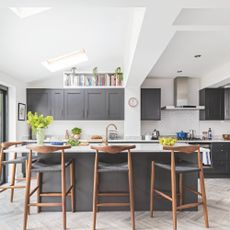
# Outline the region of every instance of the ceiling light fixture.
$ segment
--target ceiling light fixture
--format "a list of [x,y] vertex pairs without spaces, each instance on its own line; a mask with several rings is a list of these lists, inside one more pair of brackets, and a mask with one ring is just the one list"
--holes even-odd
[[37,14],[48,10],[52,8],[50,7],[9,7],[9,9],[15,13],[18,17],[23,18],[24,18]]
[[71,67],[83,62],[88,61],[88,58],[84,49],[82,49],[77,51],[76,51],[62,55],[59,56],[48,60],[41,63],[44,66],[51,72],[53,72],[69,67]]
[[194,58],[201,58],[203,56],[200,54],[196,54],[198,55],[194,55]]

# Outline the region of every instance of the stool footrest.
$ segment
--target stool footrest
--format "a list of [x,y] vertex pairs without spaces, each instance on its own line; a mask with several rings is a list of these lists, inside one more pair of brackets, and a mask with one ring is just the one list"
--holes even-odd
[[154,189],[154,192],[161,196],[170,201],[172,201],[172,197],[171,197],[164,193],[156,189]]
[[177,209],[178,210],[191,208],[196,207],[201,204],[202,204],[202,202],[198,202],[196,203],[192,203],[178,206]]
[[67,196],[73,188],[73,185],[71,185],[68,190],[67,189],[66,196]]
[[25,188],[26,186],[10,185],[8,186],[1,186],[0,189],[4,190],[9,189],[13,189],[11,188],[18,189]]
[[[42,193],[41,192],[40,197],[58,197],[62,196],[62,193]],[[69,197],[71,194],[68,194]]]
[[62,203],[32,203],[28,204],[28,206],[32,206],[45,207],[53,207],[62,206]]
[[29,196],[31,196],[38,190],[39,186],[37,186],[30,192]]
[[98,206],[96,207],[122,207],[125,206],[123,207],[130,206],[130,203],[101,203],[96,205]]
[[129,193],[100,193],[96,195],[101,196],[106,196],[111,197],[116,196],[120,197],[118,196],[129,196]]

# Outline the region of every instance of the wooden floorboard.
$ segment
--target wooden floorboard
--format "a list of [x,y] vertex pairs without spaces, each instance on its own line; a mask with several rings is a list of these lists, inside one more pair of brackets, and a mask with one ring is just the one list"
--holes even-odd
[[[230,179],[206,179],[206,186],[208,203],[210,226],[211,230],[230,230]],[[0,194],[0,230],[22,230],[24,190],[17,190],[15,194],[15,201],[12,205],[9,201],[10,197],[10,192],[8,191]],[[143,230],[165,230],[172,229],[172,225],[171,212],[155,212],[155,218],[149,218],[149,212],[136,212],[136,229]],[[130,212],[99,212],[97,220],[97,230],[127,230],[131,229],[130,218]],[[62,214],[57,212],[53,213],[48,212],[44,213],[36,214],[36,208],[31,207],[32,213],[29,217],[28,230],[54,230],[61,229],[62,223]],[[202,208],[200,207],[198,212],[178,212],[178,230],[205,230],[202,212]],[[67,221],[69,229],[82,230],[90,230],[92,222],[92,212],[79,212],[75,213],[67,213]]]

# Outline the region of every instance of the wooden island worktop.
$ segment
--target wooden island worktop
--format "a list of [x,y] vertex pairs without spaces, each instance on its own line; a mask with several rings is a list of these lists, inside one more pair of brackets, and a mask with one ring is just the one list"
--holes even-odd
[[[139,211],[144,210],[149,210],[150,186],[150,179],[151,161],[170,163],[170,155],[168,150],[163,150],[163,147],[159,144],[152,143],[150,144],[136,144],[136,148],[132,150],[133,171],[134,175],[135,206],[135,210]],[[93,174],[94,166],[94,155],[95,151],[89,146],[98,144],[96,144],[92,144],[88,146],[73,147],[70,149],[66,149],[66,159],[74,159],[75,161],[76,198],[76,207],[77,211],[92,211]],[[127,179],[128,177],[125,172],[112,172],[108,173],[101,173],[100,177],[101,185],[100,190],[104,192],[122,192],[127,191],[128,187]],[[53,173],[44,173],[42,184],[42,192],[56,192],[60,191],[60,175],[57,173],[51,172]],[[162,190],[166,191],[170,191],[170,175],[167,171],[157,168],[156,171],[156,186]],[[100,159],[107,162],[119,162],[127,160],[127,154],[123,153],[113,156],[102,152]],[[190,173],[185,175],[184,176],[184,184],[188,183],[190,187],[197,190],[197,173]],[[171,210],[171,203],[161,199],[157,199],[156,203],[156,210]],[[184,199],[185,203],[190,202],[197,202],[197,196],[185,190]],[[45,156],[47,161],[55,163],[60,161],[59,152]],[[29,153],[26,146],[20,146],[18,147],[9,149],[7,152]],[[127,207],[110,207],[108,208],[104,208],[101,210],[127,210]],[[115,199],[120,202],[125,202],[127,198],[120,197]],[[104,201],[111,202],[115,198],[109,197],[104,199]],[[193,162],[196,158],[195,154],[194,156],[188,156],[190,161]],[[59,198],[44,198],[44,202],[50,201],[50,199],[54,200]],[[55,207],[56,208],[45,209],[47,210],[55,211],[60,209]],[[178,160],[185,156],[178,154]],[[201,148],[201,152],[207,152],[208,150]],[[68,207],[70,209],[70,203],[68,199]],[[184,144],[176,144],[179,145],[186,145]]]

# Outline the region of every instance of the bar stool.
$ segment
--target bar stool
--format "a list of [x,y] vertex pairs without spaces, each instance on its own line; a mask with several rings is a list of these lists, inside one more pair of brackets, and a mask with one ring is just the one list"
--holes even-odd
[[6,153],[4,151],[13,146],[16,147],[23,144],[23,142],[16,141],[14,142],[5,142],[1,143],[0,158],[0,181],[1,179],[3,170],[3,166],[9,165],[12,164],[11,177],[11,181],[9,186],[0,186],[0,193],[5,191],[9,189],[11,190],[11,193],[10,202],[13,202],[14,194],[14,190],[17,189],[25,188],[27,186],[21,185],[15,185],[16,175],[16,166],[19,164],[26,164],[27,158],[28,157],[18,157],[16,152],[13,153],[13,158],[9,160],[7,160],[5,159],[5,155]]
[[[62,206],[63,224],[63,229],[66,230],[66,197],[69,196],[71,197],[72,212],[75,212],[75,180],[74,165],[74,161],[72,160],[65,162],[65,150],[72,147],[68,145],[63,146],[33,145],[28,145],[27,148],[29,149],[28,160],[27,172],[26,183],[25,202],[24,211],[24,217],[23,230],[26,230],[27,226],[29,210],[30,206],[34,206],[38,207],[38,213],[41,207],[55,207]],[[61,193],[41,193],[41,178],[42,174],[48,172],[61,172]],[[32,164],[32,152],[36,152],[40,154],[47,154],[56,152],[59,151],[61,156],[61,164],[52,164],[41,163],[39,160]],[[41,203],[41,197],[62,197],[62,203]],[[37,186],[30,192],[31,182],[31,173],[33,172],[37,173]],[[70,166],[70,187],[66,191],[66,180],[65,169]],[[37,190],[37,203],[30,203],[30,198]]]
[[[131,153],[130,149],[133,149],[137,146],[133,145],[128,145],[120,146],[116,145],[112,146],[105,145],[107,146],[91,146],[91,150],[92,149],[96,150],[95,162],[94,173],[94,181],[93,204],[93,230],[97,229],[96,228],[96,214],[98,210],[99,207],[113,207],[111,206],[120,207],[130,206],[132,228],[133,230],[135,229],[135,225],[134,202],[134,198],[133,179],[132,162]],[[129,192],[127,193],[100,193],[99,188],[99,173],[111,172],[115,172],[117,171],[123,171],[128,173]],[[102,152],[110,154],[118,154],[125,151],[128,151],[128,161],[123,163],[115,164],[106,163],[102,162],[99,161],[99,152]],[[98,197],[117,197],[119,196],[128,196],[129,198],[129,203],[100,203],[98,199]]]
[[[151,173],[150,209],[151,217],[153,217],[154,201],[154,193],[155,193],[168,200],[172,202],[173,226],[173,230],[177,230],[177,210],[179,210],[196,207],[202,203],[205,223],[206,228],[210,227],[209,226],[208,217],[208,213],[206,197],[204,178],[203,167],[201,159],[200,146],[199,145],[195,146],[186,146],[168,147],[164,146],[163,149],[171,151],[171,164],[164,164],[152,162]],[[162,168],[171,172],[171,187],[172,197],[155,188],[155,166]],[[200,186],[201,192],[196,191],[187,186],[183,186],[183,174],[192,172],[198,172],[200,181]],[[180,163],[176,164],[175,159],[175,153],[188,154],[192,154],[197,153],[197,164],[185,163]],[[184,188],[195,194],[201,196],[202,202],[193,203],[187,204],[183,204],[183,198]],[[176,188],[177,184],[176,182],[178,174],[179,178],[179,206],[177,203],[177,193]]]

